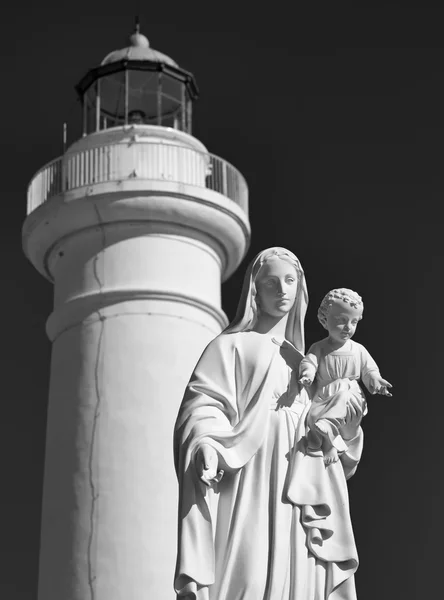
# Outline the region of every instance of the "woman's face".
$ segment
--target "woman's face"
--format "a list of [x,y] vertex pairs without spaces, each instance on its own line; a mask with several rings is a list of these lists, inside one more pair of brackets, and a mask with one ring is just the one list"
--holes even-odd
[[258,305],[263,312],[273,317],[282,317],[290,311],[294,304],[297,291],[297,275],[295,267],[289,262],[274,255],[264,263],[260,269],[255,281],[257,293],[256,300]]

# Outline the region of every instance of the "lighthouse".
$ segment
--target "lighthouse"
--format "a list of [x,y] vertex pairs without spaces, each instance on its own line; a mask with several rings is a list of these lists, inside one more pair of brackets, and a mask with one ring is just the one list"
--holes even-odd
[[66,149],[63,155],[42,167],[29,182],[27,216],[23,228],[23,249],[35,268],[54,285],[54,306],[45,330],[52,343],[39,570],[39,600],[172,600],[176,545],[177,485],[172,458],[172,430],[185,385],[203,349],[228,323],[221,306],[221,282],[230,276],[242,261],[249,244],[248,189],[242,174],[228,162],[212,154],[192,134],[193,105],[199,92],[193,75],[165,54],[153,49],[137,25],[126,47],[109,53],[98,67],[89,70],[76,87],[82,106],[83,135]]

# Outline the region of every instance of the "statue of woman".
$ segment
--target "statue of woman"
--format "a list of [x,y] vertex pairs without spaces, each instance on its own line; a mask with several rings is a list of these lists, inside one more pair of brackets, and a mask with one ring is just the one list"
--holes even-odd
[[358,562],[349,513],[346,480],[355,472],[362,450],[362,434],[358,419],[352,411],[342,433],[347,447],[339,461],[325,466],[321,448],[307,448],[305,419],[310,403],[306,389],[298,383],[299,365],[304,353],[304,320],[308,299],[304,273],[297,257],[286,249],[276,247],[260,252],[248,268],[236,317],[226,330],[208,345],[198,363],[187,387],[175,427],[175,458],[180,490],[178,554],[174,588],[179,600],[356,600],[354,577]]

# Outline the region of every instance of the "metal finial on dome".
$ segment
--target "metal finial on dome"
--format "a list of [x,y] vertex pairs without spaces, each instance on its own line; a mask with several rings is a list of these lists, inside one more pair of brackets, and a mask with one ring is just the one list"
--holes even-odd
[[135,18],[135,28],[133,33],[129,39],[130,46],[136,47],[147,48],[149,47],[149,40],[144,35],[140,33],[140,23],[139,18],[137,15]]

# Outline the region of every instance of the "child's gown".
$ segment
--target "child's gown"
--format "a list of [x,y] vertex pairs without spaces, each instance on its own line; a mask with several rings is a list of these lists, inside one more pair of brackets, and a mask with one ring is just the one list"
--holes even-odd
[[[361,418],[367,413],[367,404],[362,390],[358,383],[360,378],[367,387],[371,375],[379,375],[379,368],[364,346],[349,339],[340,349],[329,352],[325,339],[312,345],[306,357],[301,361],[300,370],[300,377],[308,377],[314,381],[314,394],[312,404],[307,416],[307,425],[311,431],[312,441],[316,439],[315,431],[320,431],[328,436],[332,444],[338,451],[342,452],[348,449],[340,433],[341,427],[346,421],[352,406]],[[318,435],[318,444],[321,441]]]

